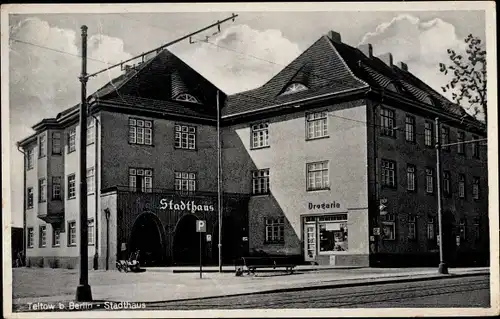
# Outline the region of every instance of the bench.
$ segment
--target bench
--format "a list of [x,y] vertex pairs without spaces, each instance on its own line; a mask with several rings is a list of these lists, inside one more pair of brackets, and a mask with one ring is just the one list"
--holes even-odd
[[254,274],[257,268],[270,268],[274,269],[279,268],[285,268],[285,272],[292,274],[296,264],[291,261],[289,257],[284,257],[276,256],[278,257],[268,256],[261,256],[257,257],[241,257],[241,266],[246,267],[247,273],[250,274]]

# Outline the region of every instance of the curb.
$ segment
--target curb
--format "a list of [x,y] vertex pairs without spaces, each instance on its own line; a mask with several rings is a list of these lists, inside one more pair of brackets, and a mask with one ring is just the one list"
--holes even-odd
[[[356,266],[348,266],[342,267],[338,267],[324,268],[294,268],[294,272],[305,272],[320,271],[339,270],[343,270],[360,269],[368,267]],[[161,270],[153,270],[150,268],[146,271],[153,272],[160,272],[183,273],[199,273],[199,268],[198,270],[194,269],[183,269]],[[255,273],[279,272],[285,271],[281,268],[273,269],[269,268],[265,270],[256,270]],[[206,269],[208,270],[203,269],[202,273],[217,273],[220,271],[217,269]],[[233,273],[236,271],[233,269],[223,269],[221,273]]]

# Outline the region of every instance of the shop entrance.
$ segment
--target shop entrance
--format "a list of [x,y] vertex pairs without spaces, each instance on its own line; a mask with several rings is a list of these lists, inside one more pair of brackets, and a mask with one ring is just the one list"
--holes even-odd
[[165,258],[165,249],[164,240],[165,236],[163,232],[163,228],[160,220],[153,213],[143,213],[137,217],[132,229],[129,246],[130,247],[129,254],[133,253],[139,250],[139,260],[142,266],[159,266],[164,264]]
[[[181,218],[176,227],[175,230],[173,242],[173,260],[175,265],[198,265],[200,256],[200,234],[196,230],[196,224],[197,216],[189,214]],[[202,240],[202,252],[205,252],[206,240]],[[204,255],[202,259],[206,259]]]

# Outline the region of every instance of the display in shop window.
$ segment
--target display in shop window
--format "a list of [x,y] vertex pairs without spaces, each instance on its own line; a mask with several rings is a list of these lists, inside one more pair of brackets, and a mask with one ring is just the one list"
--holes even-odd
[[347,223],[325,223],[319,225],[320,231],[320,252],[343,251],[348,251],[348,242]]

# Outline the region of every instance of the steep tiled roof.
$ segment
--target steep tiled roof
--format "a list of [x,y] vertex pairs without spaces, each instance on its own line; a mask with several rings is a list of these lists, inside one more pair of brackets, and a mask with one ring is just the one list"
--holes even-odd
[[[228,96],[224,107],[222,110],[222,116],[229,116],[241,113],[256,111],[260,110],[284,103],[316,96],[321,94],[332,93],[339,93],[344,91],[366,87],[365,83],[356,78],[345,64],[335,48],[327,37],[323,36],[313,44],[298,57],[265,84],[258,88]],[[293,94],[280,95],[285,87],[289,84],[300,80],[308,82],[303,84],[310,89]]]

